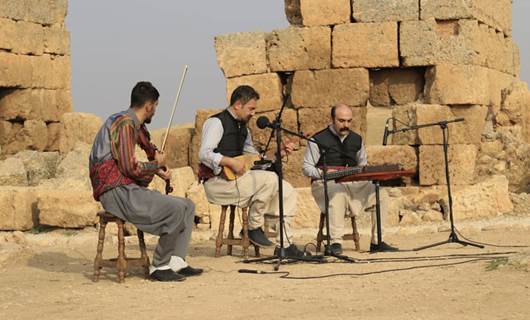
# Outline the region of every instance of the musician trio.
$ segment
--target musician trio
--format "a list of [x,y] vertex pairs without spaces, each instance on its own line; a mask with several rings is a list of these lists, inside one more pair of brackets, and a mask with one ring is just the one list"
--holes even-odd
[[[169,182],[171,176],[165,165],[165,155],[151,143],[145,124],[151,123],[158,104],[159,92],[150,82],[139,82],[132,90],[130,108],[109,117],[99,131],[95,139],[89,159],[90,175],[94,196],[107,212],[133,224],[140,230],[160,236],[154,252],[150,273],[152,279],[160,281],[181,281],[187,277],[200,275],[204,270],[191,267],[186,260],[195,214],[194,204],[188,199],[163,194],[146,188],[156,174]],[[259,93],[249,86],[240,86],[233,91],[229,107],[208,119],[203,126],[199,156],[200,161],[199,178],[202,182],[209,202],[220,205],[235,205],[249,208],[249,241],[260,247],[276,246],[274,255],[278,255],[279,247],[268,239],[263,229],[265,215],[278,216],[278,178],[275,172],[263,170],[245,171],[244,162],[236,157],[246,154],[258,154],[247,125],[255,113]],[[330,147],[326,153],[326,161],[330,172],[346,167],[366,166],[367,158],[362,137],[350,129],[353,120],[351,108],[343,103],[331,108],[331,124],[313,136],[318,142]],[[342,240],[345,216],[358,215],[375,206],[374,185],[369,181],[350,182],[340,183],[328,180],[329,212],[331,245],[329,249],[334,254],[342,254]],[[312,194],[320,209],[324,212],[324,190],[322,178],[322,162],[319,147],[310,141],[306,150],[302,173],[312,179]],[[305,253],[291,241],[290,229],[295,214],[296,202],[296,191],[287,181],[283,181],[284,227],[284,253],[287,258],[303,258]],[[136,160],[134,150],[137,145],[147,153],[148,161],[144,162]],[[282,145],[281,155],[285,156],[293,151],[293,144],[287,141]],[[372,213],[372,232],[370,250],[375,251],[375,219]],[[386,194],[381,191],[381,212],[384,217],[387,210]],[[394,251],[398,249],[382,242],[376,251]],[[224,172],[226,167],[236,175],[238,179],[228,179]],[[281,235],[278,231],[277,244]]]

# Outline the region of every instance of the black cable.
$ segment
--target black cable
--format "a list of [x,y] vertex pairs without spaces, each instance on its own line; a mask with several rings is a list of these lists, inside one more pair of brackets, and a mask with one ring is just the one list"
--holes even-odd
[[465,240],[472,243],[488,246],[503,248],[530,248],[530,246],[526,245],[502,245],[487,243],[480,242],[466,238],[459,230],[455,228],[456,233],[462,237]]

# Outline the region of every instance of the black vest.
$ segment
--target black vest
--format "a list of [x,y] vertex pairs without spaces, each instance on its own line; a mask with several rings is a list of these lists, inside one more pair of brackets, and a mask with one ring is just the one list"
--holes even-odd
[[233,117],[227,109],[218,114],[211,116],[217,118],[221,121],[223,128],[223,135],[218,145],[214,150],[214,152],[220,153],[224,156],[235,157],[243,154],[244,144],[248,134],[248,131],[245,123],[238,120]]
[[[315,140],[326,146],[333,148],[326,153],[326,161],[328,166],[345,166],[352,167],[357,166],[356,156],[358,151],[362,148],[362,137],[351,130],[350,133],[342,143],[340,138],[332,132],[329,127],[314,135]],[[321,156],[316,166],[323,166],[322,157]],[[351,157],[347,157],[332,149],[341,150],[344,153]]]

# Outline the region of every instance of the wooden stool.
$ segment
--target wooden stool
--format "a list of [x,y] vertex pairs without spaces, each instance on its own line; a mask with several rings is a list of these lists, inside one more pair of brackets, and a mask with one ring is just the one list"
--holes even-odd
[[[243,234],[242,238],[234,238],[234,234],[233,229],[234,229],[235,211],[236,208],[235,205],[230,205],[230,216],[228,234],[226,239],[224,236],[224,230],[226,215],[226,213],[228,206],[224,204],[221,208],[221,214],[219,224],[219,228],[217,237],[216,242],[216,250],[215,257],[219,257],[221,253],[221,249],[223,244],[227,244],[227,255],[232,255],[232,249],[233,245],[238,245],[242,246],[243,250],[243,255],[246,260],[248,257],[248,249],[250,245],[248,234],[248,217],[247,208],[242,208],[242,220]],[[255,249],[255,253],[256,257],[260,257],[259,246],[254,245]]]
[[[99,221],[100,225],[97,252],[94,262],[94,281],[98,282],[102,267],[115,267],[118,271],[118,282],[123,283],[128,266],[142,266],[147,277],[149,274],[149,258],[146,251],[143,231],[137,229],[141,258],[127,258],[125,252],[124,229],[125,221],[122,220],[106,212],[100,212],[96,215],[99,216]],[[105,237],[105,229],[108,222],[116,222],[118,229],[118,257],[111,259],[103,259],[102,255]]]
[[[352,230],[352,234],[345,234],[343,237],[344,240],[353,240],[354,242],[355,247],[355,251],[360,251],[359,238],[359,234],[357,228],[355,216],[352,216],[351,219]],[[319,226],[319,230],[317,236],[317,252],[320,252],[322,243],[327,237],[323,232],[324,226],[325,228],[326,217],[324,213],[321,213],[320,218]]]

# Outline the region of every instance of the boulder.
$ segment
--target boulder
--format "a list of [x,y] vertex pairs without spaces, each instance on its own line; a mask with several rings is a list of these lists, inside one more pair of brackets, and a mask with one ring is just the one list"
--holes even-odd
[[18,153],[13,157],[23,161],[25,170],[27,175],[27,181],[30,186],[34,186],[39,184],[41,180],[55,178],[57,169],[60,159],[59,152],[40,152],[27,150]]
[[88,191],[67,190],[53,191],[40,189],[37,194],[37,207],[39,220],[39,224],[64,228],[82,228],[95,225],[98,222],[96,214],[102,210],[101,204],[93,200],[92,192]]

